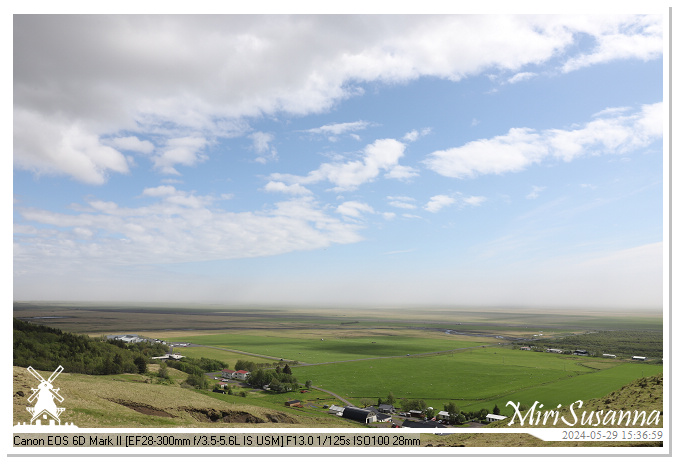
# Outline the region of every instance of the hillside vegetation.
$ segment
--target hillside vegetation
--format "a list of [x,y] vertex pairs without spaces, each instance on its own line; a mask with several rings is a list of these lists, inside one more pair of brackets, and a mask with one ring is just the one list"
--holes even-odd
[[22,321],[15,318],[13,322],[13,364],[17,366],[28,367],[29,365],[38,370],[54,370],[61,364],[67,372],[93,374],[106,374],[133,373],[139,371],[139,365],[134,361],[141,356],[146,359],[152,356],[164,355],[165,349],[162,344],[144,343],[126,344],[122,342],[108,342],[101,339],[94,339],[84,335],[80,335],[64,332],[58,329]]

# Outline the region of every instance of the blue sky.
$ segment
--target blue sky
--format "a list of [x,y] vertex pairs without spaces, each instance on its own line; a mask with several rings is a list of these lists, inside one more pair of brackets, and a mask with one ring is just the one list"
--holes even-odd
[[217,302],[229,304],[400,305],[497,305],[661,308],[663,298],[663,15],[497,16],[14,16],[14,300],[100,300]]

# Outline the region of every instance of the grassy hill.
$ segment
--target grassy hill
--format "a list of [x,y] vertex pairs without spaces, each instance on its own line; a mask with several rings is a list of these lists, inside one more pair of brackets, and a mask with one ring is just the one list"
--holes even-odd
[[[428,435],[422,434],[422,445],[427,446],[480,447],[528,447],[561,446],[569,447],[577,446],[662,446],[662,442],[545,442],[529,434],[457,434],[445,436]],[[663,411],[663,374],[639,379],[601,398],[585,401],[580,411],[617,410],[646,411],[648,415],[653,410]],[[490,424],[486,427],[493,428],[522,428],[518,421],[512,426],[508,426],[510,418]],[[566,428],[563,424],[556,426],[549,424],[535,427],[551,427]],[[661,414],[658,428],[663,426],[663,416]],[[561,410],[567,418],[568,407]],[[525,428],[531,427],[526,423]]]
[[[58,405],[66,409],[61,417],[62,422],[72,422],[79,427],[105,428],[124,427],[128,428],[155,427],[344,427],[353,425],[328,415],[312,415],[282,407],[263,407],[245,403],[246,399],[233,396],[202,392],[179,385],[188,375],[175,369],[169,369],[172,384],[158,384],[152,372],[148,375],[135,374],[103,375],[96,376],[63,372],[55,382],[65,400]],[[27,400],[36,386],[36,379],[24,368],[15,366],[13,374],[13,424],[30,421],[30,415],[25,408],[30,405]],[[50,376],[50,371],[39,371],[46,378]],[[157,369],[158,365],[151,365],[149,369]]]

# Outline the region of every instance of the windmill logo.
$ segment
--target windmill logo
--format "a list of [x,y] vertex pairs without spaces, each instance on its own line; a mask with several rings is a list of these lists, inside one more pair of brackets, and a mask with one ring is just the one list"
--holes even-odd
[[[62,403],[64,399],[59,392],[60,388],[54,388],[53,383],[60,373],[65,369],[60,365],[46,381],[31,365],[26,369],[40,382],[37,388],[30,388],[34,392],[28,399],[29,404],[35,402],[34,406],[25,408],[32,415],[30,425],[34,426],[48,425],[53,426],[62,426],[60,416],[66,408],[58,407],[56,401]],[[72,422],[71,424],[62,424],[68,426],[73,426]],[[20,425],[29,425],[25,423]]]

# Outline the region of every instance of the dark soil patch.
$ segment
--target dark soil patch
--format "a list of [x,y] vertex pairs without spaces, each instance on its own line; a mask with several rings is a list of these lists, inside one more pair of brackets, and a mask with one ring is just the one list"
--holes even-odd
[[266,416],[269,421],[273,423],[281,423],[292,424],[297,423],[297,421],[291,417],[281,414],[267,414]]
[[113,399],[109,401],[112,401],[116,403],[127,407],[136,411],[137,412],[148,415],[162,417],[170,417],[172,418],[177,417],[163,410],[152,407],[148,405],[120,400],[115,400]]
[[200,422],[215,422],[238,423],[264,423],[264,420],[246,412],[238,411],[231,411],[208,409],[184,408],[193,418]]

